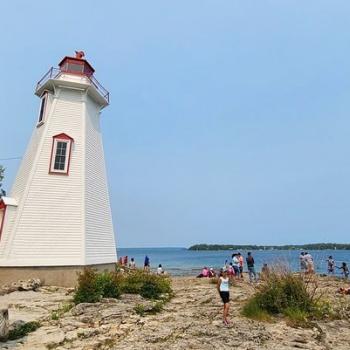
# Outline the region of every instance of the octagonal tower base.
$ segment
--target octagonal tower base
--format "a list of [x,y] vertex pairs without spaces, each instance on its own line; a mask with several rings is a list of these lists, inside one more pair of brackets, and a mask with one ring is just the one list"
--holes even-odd
[[0,267],[0,285],[8,284],[22,280],[26,280],[34,278],[40,279],[43,285],[51,285],[65,287],[75,287],[77,283],[78,272],[82,272],[84,268],[89,267],[93,268],[100,272],[105,271],[115,271],[115,266],[114,262],[109,264],[101,264],[85,266],[66,266],[20,267]]

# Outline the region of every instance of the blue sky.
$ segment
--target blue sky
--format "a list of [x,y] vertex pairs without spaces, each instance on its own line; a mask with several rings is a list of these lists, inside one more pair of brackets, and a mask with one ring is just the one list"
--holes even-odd
[[[196,243],[278,244],[332,241],[349,243],[350,221],[350,137],[350,2],[313,0],[217,1],[194,0],[150,1],[59,1],[14,1],[2,3],[0,60],[2,69],[0,89],[1,109],[1,139],[0,158],[22,156],[36,121],[39,101],[33,94],[35,84],[51,66],[56,66],[63,56],[73,54],[75,49],[84,50],[89,61],[96,68],[96,76],[111,92],[111,105],[103,111],[102,125],[113,215],[118,245],[122,247],[185,246]],[[10,188],[18,167],[19,161],[0,161],[7,168],[5,187]]]

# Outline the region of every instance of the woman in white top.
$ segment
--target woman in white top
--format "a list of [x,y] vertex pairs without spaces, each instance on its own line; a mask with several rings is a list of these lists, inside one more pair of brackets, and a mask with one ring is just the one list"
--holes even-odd
[[227,273],[227,269],[223,270],[221,275],[218,280],[217,287],[219,293],[222,300],[224,304],[223,315],[223,321],[226,326],[228,325],[229,321],[228,322],[229,304],[229,278]]

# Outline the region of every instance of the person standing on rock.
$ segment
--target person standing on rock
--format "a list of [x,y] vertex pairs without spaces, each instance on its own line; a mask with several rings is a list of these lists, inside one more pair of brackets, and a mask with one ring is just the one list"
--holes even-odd
[[224,305],[223,312],[223,322],[227,327],[229,323],[228,319],[229,309],[229,278],[226,269],[223,269],[221,274],[218,280],[217,287],[219,293]]
[[144,262],[144,271],[150,271],[150,260],[148,256],[146,254]]
[[329,256],[327,260],[326,259],[327,263],[327,266],[328,274],[334,274],[335,272],[335,262],[332,256]]
[[239,252],[238,252],[239,268],[239,273],[242,280],[243,278],[243,269],[244,259],[241,253]]
[[236,278],[239,278],[240,272],[239,268],[240,264],[239,261],[238,254],[234,253],[233,255],[232,253],[232,264],[235,274]]
[[251,252],[248,252],[246,260],[249,276],[250,282],[253,282],[253,277],[255,282],[257,281],[255,269],[254,265],[255,263],[253,256],[252,257]]
[[314,265],[313,258],[311,254],[307,252],[305,252],[304,256],[305,262],[306,260],[307,272],[309,274],[313,274],[314,272]]

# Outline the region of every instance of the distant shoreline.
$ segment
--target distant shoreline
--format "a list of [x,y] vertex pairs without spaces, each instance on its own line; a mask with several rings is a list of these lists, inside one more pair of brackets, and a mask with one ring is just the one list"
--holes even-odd
[[312,243],[314,244],[292,245],[237,245],[231,244],[227,245],[213,244],[199,244],[193,245],[187,249],[189,250],[194,251],[213,251],[230,250],[234,251],[243,250],[301,250],[350,250],[350,244],[326,243]]

